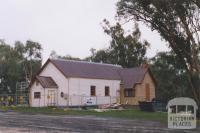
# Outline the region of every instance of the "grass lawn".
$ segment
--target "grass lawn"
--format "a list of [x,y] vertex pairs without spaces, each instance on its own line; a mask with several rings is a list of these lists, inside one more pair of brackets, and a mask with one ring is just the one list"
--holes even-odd
[[108,117],[115,117],[122,118],[135,119],[152,120],[156,121],[167,122],[167,113],[165,112],[144,112],[136,109],[118,110],[112,110],[105,112],[97,112],[93,110],[77,110],[67,109],[51,108],[47,107],[43,108],[23,107],[0,107],[0,110],[6,111],[11,110],[18,112],[28,113],[41,114],[46,114],[63,115],[82,115],[80,116],[87,115],[99,116]]

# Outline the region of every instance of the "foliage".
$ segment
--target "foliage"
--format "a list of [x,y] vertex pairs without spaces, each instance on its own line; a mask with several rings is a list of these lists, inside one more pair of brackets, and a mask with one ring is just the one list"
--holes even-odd
[[109,22],[105,19],[103,22],[103,26],[102,26],[105,33],[111,37],[110,45],[109,47],[105,49],[101,49],[97,51],[93,48],[90,49],[91,53],[91,56],[87,57],[84,59],[73,57],[69,55],[63,56],[57,55],[56,51],[52,51],[50,55],[50,58],[56,58],[72,60],[79,60],[77,61],[83,60],[95,62],[107,63],[112,64],[116,64],[120,65],[124,67],[131,67],[138,66],[144,63],[147,59],[146,55],[146,51],[147,49],[150,45],[147,41],[141,42],[140,41],[141,34],[139,28],[137,24],[135,25],[135,29],[130,33],[126,33],[122,26],[121,27],[120,23],[115,23],[117,24],[111,26]]
[[146,56],[145,56],[147,48],[148,48],[150,44],[146,41],[142,42],[139,41],[141,36],[141,34],[139,28],[137,24],[135,25],[135,29],[130,33],[126,33],[122,26],[121,27],[120,23],[116,23],[116,25],[111,26],[109,22],[106,20],[102,21],[104,22],[103,28],[105,33],[111,37],[110,45],[109,48],[96,51],[92,50],[92,56],[89,58],[94,62],[102,62],[107,63],[116,64],[120,65],[124,67],[131,67],[138,66],[145,62],[146,60]]
[[60,59],[73,60],[81,61],[81,59],[76,57],[73,57],[69,55],[63,56],[57,54],[56,51],[52,50],[54,51],[51,51],[50,56],[50,58],[55,59]]
[[17,82],[24,81],[30,81],[31,79],[36,73],[41,66],[41,51],[42,49],[40,44],[32,41],[28,40],[25,45],[22,42],[16,41],[14,47],[13,47],[1,40],[0,43],[0,89],[0,93],[15,93],[16,85]]
[[156,93],[157,98],[163,101],[167,101],[173,98],[178,97],[182,97],[187,96],[191,97],[192,95],[192,94],[189,89],[189,83],[187,79],[187,75],[186,72],[180,62],[180,59],[172,52],[161,52],[151,59],[151,69],[157,82],[157,86]]
[[199,33],[200,26],[199,22],[200,18],[200,4],[199,0],[120,0],[117,5],[117,12],[119,17],[124,19],[128,21],[134,20],[141,21],[152,29],[157,31],[163,39],[167,41],[169,46],[178,57],[180,60],[181,65],[182,65],[187,73],[188,77],[188,81],[190,84],[190,91],[192,92],[196,102],[200,105],[200,87],[199,83],[200,83],[199,77],[200,73],[200,65],[199,56],[200,44]]

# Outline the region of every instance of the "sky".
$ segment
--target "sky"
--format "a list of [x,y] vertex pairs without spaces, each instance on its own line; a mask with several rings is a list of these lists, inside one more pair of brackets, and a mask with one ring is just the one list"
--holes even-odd
[[[112,23],[115,23],[116,8],[116,4],[117,0],[0,0],[1,4],[0,11],[0,39],[4,39],[7,43],[12,44],[18,40],[24,42],[29,39],[38,42],[42,45],[43,49],[43,61],[47,60],[52,50],[56,51],[57,55],[70,55],[74,57],[84,58],[90,55],[90,48],[100,49],[108,47],[110,38],[104,33],[100,23],[102,22],[105,17],[108,20]],[[162,41],[158,33],[154,31],[154,32],[141,23],[140,25],[140,29],[142,33],[142,37],[141,40],[145,39],[151,43],[151,47],[147,52],[147,57],[153,57],[158,51],[167,51],[166,43]]]

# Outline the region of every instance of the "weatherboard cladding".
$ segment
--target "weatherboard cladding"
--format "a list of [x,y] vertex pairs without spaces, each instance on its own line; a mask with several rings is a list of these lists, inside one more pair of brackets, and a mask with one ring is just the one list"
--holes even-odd
[[108,64],[96,63],[87,62],[81,61],[62,60],[60,59],[50,59],[51,62],[67,77],[75,77],[86,78],[97,79],[116,80],[121,80],[124,85],[124,88],[133,88],[134,85],[138,83],[141,83],[148,69],[146,68],[139,67],[133,68],[122,68],[121,66]]
[[58,87],[54,80],[50,77],[38,76],[36,76],[36,79],[39,81],[43,88],[58,88]]

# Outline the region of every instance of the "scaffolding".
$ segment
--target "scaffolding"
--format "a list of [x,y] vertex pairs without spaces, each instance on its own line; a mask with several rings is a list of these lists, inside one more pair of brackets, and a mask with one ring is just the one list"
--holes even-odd
[[22,81],[24,82],[17,82],[16,85],[16,105],[27,106],[29,103],[29,97],[28,86],[28,82]]

